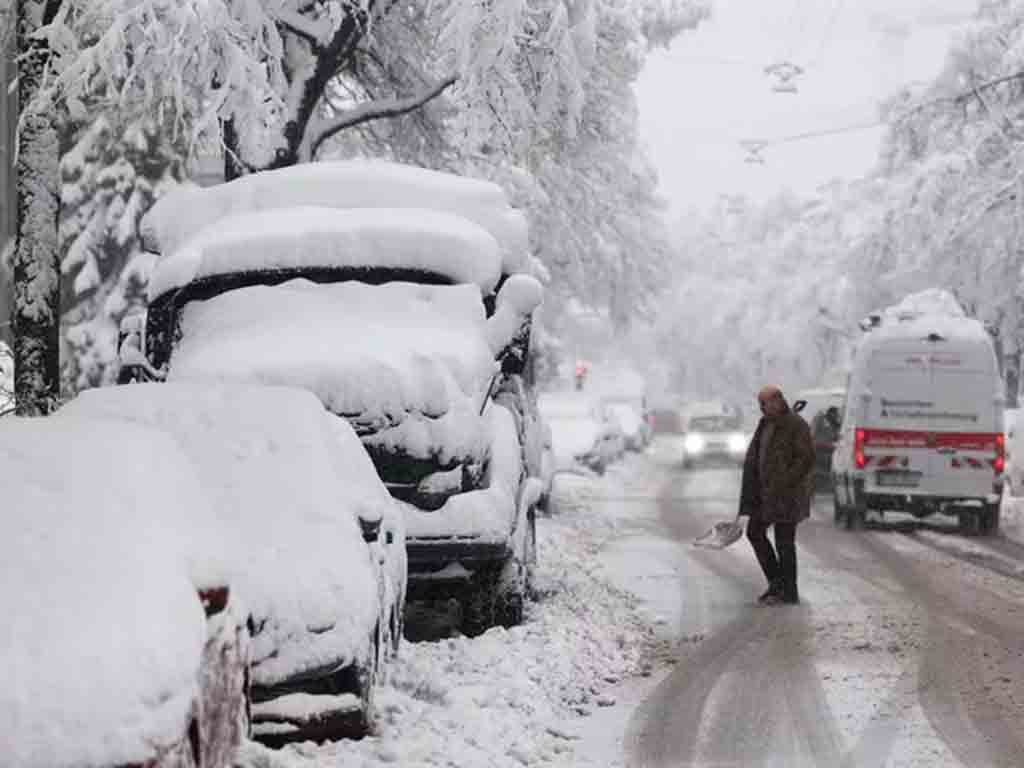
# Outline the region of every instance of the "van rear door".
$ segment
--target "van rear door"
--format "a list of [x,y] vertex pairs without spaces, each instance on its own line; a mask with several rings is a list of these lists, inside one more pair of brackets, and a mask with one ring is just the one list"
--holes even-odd
[[990,348],[980,344],[954,346],[930,342],[926,347],[895,345],[878,350],[872,360],[870,423],[876,427],[866,438],[866,453],[871,454],[878,486],[892,485],[897,492],[913,488],[929,495],[952,497],[985,495],[991,492],[999,429],[996,397],[998,374]]

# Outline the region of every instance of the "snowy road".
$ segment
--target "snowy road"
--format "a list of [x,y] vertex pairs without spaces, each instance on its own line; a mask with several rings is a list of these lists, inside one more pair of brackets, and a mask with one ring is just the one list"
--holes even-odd
[[[677,664],[637,710],[626,737],[627,766],[1024,766],[1024,546],[1009,540],[964,539],[940,522],[923,528],[904,519],[860,534],[835,529],[830,502],[823,502],[799,530],[801,607],[764,607],[754,602],[765,583],[745,540],[720,553],[683,547],[678,562],[681,580]],[[727,469],[685,472],[664,464],[657,525],[682,544],[735,512],[739,473]]]

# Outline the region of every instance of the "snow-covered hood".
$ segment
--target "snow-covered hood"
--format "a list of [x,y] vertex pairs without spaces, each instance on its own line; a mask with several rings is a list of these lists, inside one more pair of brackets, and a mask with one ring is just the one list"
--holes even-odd
[[374,286],[356,282],[322,285],[299,279],[275,287],[258,286],[231,291],[208,300],[191,302],[182,311],[182,337],[170,360],[169,380],[244,380],[296,386],[312,391],[329,410],[347,418],[380,443],[421,458],[438,458],[443,462],[486,453],[486,437],[479,411],[497,367],[488,339],[487,324],[478,288],[470,285],[437,286],[396,283]]
[[359,528],[358,516],[379,520],[393,503],[357,437],[349,426],[327,412],[310,392],[282,387],[220,386],[209,384],[147,384],[90,390],[62,409],[65,415],[124,420],[153,427],[170,435],[194,466],[226,537],[222,542],[229,565],[231,583],[250,609],[259,630],[252,643],[253,682],[270,685],[309,670],[349,663],[365,657],[379,610],[376,567]]
[[186,732],[190,709],[196,692],[206,624],[190,571],[189,553],[207,539],[188,522],[202,515],[206,503],[193,469],[164,435],[126,425],[52,418],[24,420],[11,417],[0,420],[0,492],[4,523],[0,546],[0,763],[30,768],[140,763],[152,757],[154,749],[175,744]]

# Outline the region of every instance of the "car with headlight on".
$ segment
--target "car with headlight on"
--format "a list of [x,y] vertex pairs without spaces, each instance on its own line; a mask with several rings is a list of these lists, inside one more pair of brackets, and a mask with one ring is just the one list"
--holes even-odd
[[683,443],[683,465],[687,468],[703,465],[723,464],[728,465],[741,465],[744,459],[749,439],[743,429],[742,421],[731,414],[717,414],[713,415],[695,415],[690,418],[685,429]]

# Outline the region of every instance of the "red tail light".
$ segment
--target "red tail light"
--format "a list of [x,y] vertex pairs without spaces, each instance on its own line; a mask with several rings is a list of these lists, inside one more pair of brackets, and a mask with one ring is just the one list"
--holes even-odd
[[854,452],[854,460],[856,468],[863,469],[866,465],[866,460],[864,451],[864,447],[866,438],[866,431],[861,428],[855,429]]
[[996,473],[1002,473],[1005,469],[1005,435],[997,432],[995,440],[995,446],[996,456],[993,462],[993,468]]

